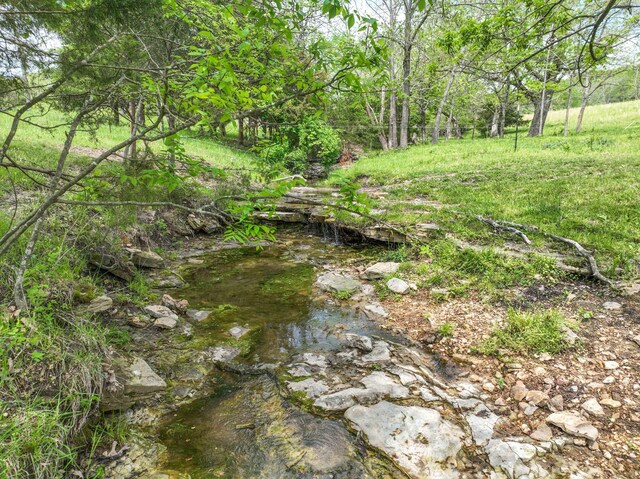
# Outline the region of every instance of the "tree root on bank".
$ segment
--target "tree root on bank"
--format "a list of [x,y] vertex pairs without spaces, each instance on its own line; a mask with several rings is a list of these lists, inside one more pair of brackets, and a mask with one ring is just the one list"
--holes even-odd
[[613,281],[602,275],[592,254],[576,241],[565,237],[546,232],[534,226],[530,225],[520,224],[508,221],[498,221],[477,216],[477,219],[498,229],[508,231],[519,235],[528,244],[532,243],[521,230],[529,231],[540,234],[546,237],[569,245],[573,247],[579,255],[583,257],[587,260],[589,272],[589,276],[594,278],[610,286],[614,286]]
[[503,225],[496,221],[489,218],[486,218],[480,215],[475,216],[478,220],[491,226],[495,229],[509,232],[522,238],[525,244],[530,245],[531,241],[527,236],[527,235],[520,230],[511,226]]

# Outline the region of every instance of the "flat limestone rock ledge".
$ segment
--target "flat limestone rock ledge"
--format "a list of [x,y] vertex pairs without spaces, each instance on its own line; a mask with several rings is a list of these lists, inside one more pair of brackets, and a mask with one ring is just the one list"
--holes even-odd
[[402,406],[386,401],[382,401],[370,407],[357,405],[350,408],[345,412],[345,417],[355,429],[363,432],[369,445],[381,451],[395,461],[411,478],[452,479],[461,477],[453,465],[457,456],[463,445],[464,431],[456,425],[444,419],[438,411],[430,408],[414,406]]

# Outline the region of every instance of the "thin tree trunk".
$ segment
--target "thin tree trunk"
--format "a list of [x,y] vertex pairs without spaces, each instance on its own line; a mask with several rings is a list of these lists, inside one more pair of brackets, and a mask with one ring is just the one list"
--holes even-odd
[[505,86],[505,93],[503,101],[501,103],[500,122],[499,126],[498,133],[499,138],[504,138],[505,132],[506,119],[507,111],[509,100],[509,96],[510,90],[508,80]]
[[410,102],[411,92],[411,86],[410,82],[411,68],[412,34],[412,30],[413,8],[405,8],[403,57],[403,71],[402,94],[402,109],[400,127],[400,148],[407,148],[409,141]]
[[448,140],[451,138],[452,130],[453,110],[453,102],[450,107],[449,114],[447,119],[446,128],[446,140]]
[[456,74],[455,70],[452,70],[451,72],[440,103],[436,114],[434,124],[434,128],[432,134],[432,143],[435,144],[438,142],[440,129],[440,125],[442,113],[445,105],[452,85]]
[[576,127],[576,131],[577,133],[581,131],[582,129],[582,124],[585,110],[586,110],[588,99],[587,101],[587,97],[583,97],[580,109],[578,114]]
[[243,146],[244,142],[244,120],[242,117],[237,120],[238,126],[238,144],[239,146]]
[[567,105],[565,113],[564,130],[563,134],[565,138],[566,137],[568,136],[568,130],[569,120],[571,105],[572,95],[573,83],[572,81],[573,77],[573,73],[572,73],[569,78],[570,83],[567,95],[568,97],[567,101]]
[[390,95],[389,104],[389,123],[388,144],[390,149],[397,148],[398,144],[397,137],[398,139],[397,128],[397,93],[392,91]]
[[582,124],[585,110],[590,96],[590,90],[591,86],[589,78],[589,74],[587,72],[586,76],[584,86],[582,90],[582,98],[581,105],[577,119],[576,132],[580,132],[582,128]]

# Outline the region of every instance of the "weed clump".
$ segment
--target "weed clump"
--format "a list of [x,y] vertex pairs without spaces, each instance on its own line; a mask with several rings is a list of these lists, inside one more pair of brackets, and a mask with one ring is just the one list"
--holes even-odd
[[477,349],[479,353],[487,355],[500,355],[504,349],[516,353],[549,353],[553,354],[562,352],[570,346],[565,337],[565,332],[568,324],[561,312],[554,310],[548,310],[531,312],[519,311],[510,308],[507,314],[506,322],[502,325],[495,325],[490,337],[481,343]]

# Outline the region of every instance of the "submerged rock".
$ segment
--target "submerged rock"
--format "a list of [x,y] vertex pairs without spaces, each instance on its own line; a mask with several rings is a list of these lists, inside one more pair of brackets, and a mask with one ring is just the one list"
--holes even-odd
[[232,327],[229,331],[229,334],[236,339],[239,339],[250,331],[248,328],[240,326],[234,326],[236,327]]
[[456,425],[444,419],[438,411],[430,408],[414,406],[402,406],[383,401],[369,407],[357,405],[346,410],[345,418],[357,429],[363,432],[369,445],[383,452],[389,457],[411,477],[416,479],[428,477],[439,478],[455,478],[460,476],[448,463],[456,458],[463,445],[464,432]]
[[361,283],[358,281],[348,276],[342,275],[335,273],[326,273],[319,276],[316,282],[316,284],[321,290],[330,292],[341,293],[353,293],[360,287]]
[[227,362],[231,361],[240,354],[240,350],[234,347],[224,345],[226,346],[220,346],[209,348],[207,351],[209,358],[214,362]]
[[187,310],[186,313],[187,317],[195,321],[203,321],[207,319],[212,313],[212,311],[204,310]]

